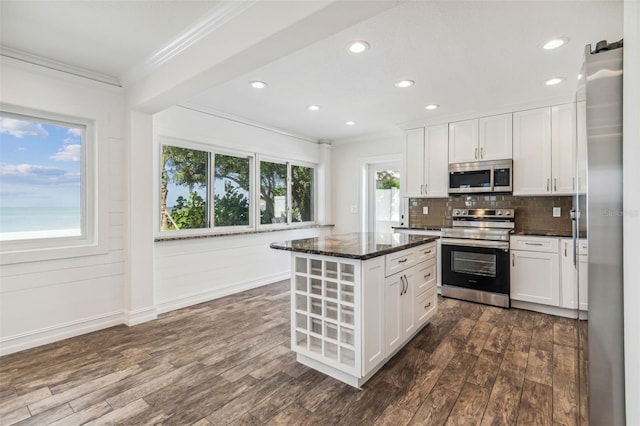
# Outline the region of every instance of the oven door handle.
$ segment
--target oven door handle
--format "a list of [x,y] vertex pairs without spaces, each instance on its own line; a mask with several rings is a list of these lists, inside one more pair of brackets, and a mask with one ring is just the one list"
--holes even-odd
[[507,250],[509,249],[509,242],[491,241],[482,240],[462,239],[447,239],[449,238],[440,240],[442,245],[463,246],[470,247],[489,248]]

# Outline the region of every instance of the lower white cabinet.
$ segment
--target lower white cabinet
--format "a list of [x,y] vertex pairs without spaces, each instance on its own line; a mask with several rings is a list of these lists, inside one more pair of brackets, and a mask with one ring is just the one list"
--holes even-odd
[[[512,305],[542,312],[576,318],[579,311],[588,311],[588,296],[587,292],[588,272],[587,247],[586,240],[582,239],[578,240],[578,251],[577,262],[574,266],[574,244],[572,238],[537,237],[531,236],[513,236],[510,243],[511,251],[511,299],[517,302]],[[526,306],[522,306],[518,302],[527,302]]]
[[385,307],[384,311],[385,333],[385,353],[388,354],[394,353],[402,344],[413,330],[415,326],[413,315],[413,310],[414,306],[412,297],[413,293],[412,288],[405,272],[401,272],[385,278]]
[[[510,270],[511,294],[511,299],[521,301],[554,306],[558,306],[560,301],[560,290],[559,257],[557,251],[557,239],[550,240],[542,237],[518,237],[511,237],[511,266]],[[515,247],[529,247],[529,250],[513,249]]]

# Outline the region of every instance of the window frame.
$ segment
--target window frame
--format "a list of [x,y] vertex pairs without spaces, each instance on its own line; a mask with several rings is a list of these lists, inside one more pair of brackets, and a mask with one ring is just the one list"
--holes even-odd
[[108,229],[108,197],[98,189],[100,177],[106,173],[107,165],[99,161],[98,151],[107,159],[106,147],[100,147],[95,119],[91,119],[35,109],[0,103],[0,110],[3,116],[34,121],[49,124],[83,128],[81,146],[81,164],[80,168],[81,180],[80,188],[81,232],[80,236],[68,236],[0,241],[0,261],[2,265],[84,256],[107,253],[106,236]]
[[[318,223],[317,217],[318,169],[318,164],[301,161],[287,160],[270,156],[258,155],[256,161],[258,169],[256,171],[256,182],[257,200],[255,212],[256,218],[256,229],[285,229],[294,226],[303,226],[314,225]],[[286,164],[287,168],[287,176],[286,181],[287,193],[286,197],[287,205],[287,219],[286,223],[265,224],[260,223],[260,208],[259,204],[260,194],[259,188],[260,182],[260,165],[262,161],[280,164]],[[292,201],[292,166],[296,166],[310,168],[313,170],[312,199],[313,209],[313,221],[292,222],[292,212],[293,206]]]
[[162,177],[162,170],[160,166],[160,161],[162,153],[162,147],[166,145],[187,149],[199,150],[207,152],[209,157],[208,164],[208,177],[207,200],[209,227],[205,228],[198,228],[174,230],[161,230],[160,214],[159,209],[154,216],[154,236],[159,239],[175,237],[204,236],[218,234],[241,234],[255,229],[255,218],[254,209],[251,204],[255,202],[255,189],[250,184],[249,193],[249,225],[215,226],[215,203],[214,199],[215,193],[215,158],[216,154],[249,159],[249,183],[254,182],[255,168],[255,155],[244,151],[234,150],[217,146],[166,136],[157,136],[156,151],[157,182],[155,192],[157,199],[156,203],[158,210],[160,203],[160,185]]

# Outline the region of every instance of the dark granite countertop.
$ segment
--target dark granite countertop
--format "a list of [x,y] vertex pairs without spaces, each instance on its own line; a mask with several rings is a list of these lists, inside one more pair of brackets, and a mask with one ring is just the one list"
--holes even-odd
[[524,236],[534,236],[557,237],[565,237],[572,238],[571,232],[567,233],[556,231],[550,231],[524,230],[520,230],[513,233],[513,235]]
[[303,239],[281,242],[275,242],[270,245],[271,248],[296,252],[341,257],[360,260],[365,260],[424,244],[437,240],[440,237],[432,236],[389,233],[350,233],[348,234],[339,234],[322,237]]

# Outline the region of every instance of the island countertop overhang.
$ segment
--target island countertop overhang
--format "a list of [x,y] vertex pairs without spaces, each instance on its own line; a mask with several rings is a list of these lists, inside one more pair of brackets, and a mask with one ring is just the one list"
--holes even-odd
[[440,237],[434,236],[390,233],[349,233],[345,234],[338,234],[321,237],[301,239],[288,241],[271,243],[270,248],[302,253],[330,256],[361,260],[366,260],[436,241]]

